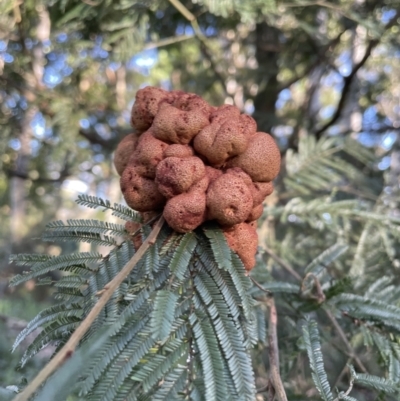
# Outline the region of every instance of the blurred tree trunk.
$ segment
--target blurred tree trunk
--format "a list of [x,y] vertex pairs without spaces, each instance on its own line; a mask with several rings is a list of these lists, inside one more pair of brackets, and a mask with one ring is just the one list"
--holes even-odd
[[[51,25],[49,15],[47,9],[42,5],[37,5],[36,10],[38,14],[38,24],[36,27],[36,37],[39,43],[30,51],[26,46],[25,40],[26,36],[25,33],[27,28],[23,20],[19,21],[19,39],[26,55],[30,56],[32,71],[26,74],[26,79],[25,86],[34,90],[26,89],[24,95],[28,102],[28,106],[21,123],[21,128],[17,137],[20,144],[16,161],[15,168],[16,173],[22,177],[29,176],[29,161],[32,153],[31,144],[33,133],[32,122],[38,110],[35,104],[33,103],[36,98],[36,91],[40,91],[44,86],[42,82],[45,62],[43,47],[50,38],[50,31]],[[27,201],[30,180],[25,178],[21,178],[17,176],[12,176],[10,184],[11,224],[10,228],[12,244],[19,243],[25,234]]]
[[259,131],[269,132],[276,122],[275,111],[275,106],[279,92],[279,87],[277,77],[279,70],[278,63],[280,47],[279,38],[280,31],[276,28],[269,25],[265,22],[256,25],[256,57],[258,64],[259,86],[259,90],[254,100],[254,118],[256,119]]

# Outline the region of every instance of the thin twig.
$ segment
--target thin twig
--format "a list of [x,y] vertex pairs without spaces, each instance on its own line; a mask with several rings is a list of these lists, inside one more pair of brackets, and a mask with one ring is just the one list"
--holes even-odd
[[218,70],[217,65],[218,65],[214,60],[208,48],[207,38],[202,32],[199,25],[196,17],[178,0],[169,0],[170,3],[181,13],[183,17],[187,19],[190,23],[196,36],[200,42],[200,49],[209,62],[213,70],[216,77],[219,81],[226,95],[226,90],[225,79],[222,75]]
[[300,275],[286,262],[277,255],[271,250],[268,247],[264,246],[263,248],[268,255],[273,259],[299,281],[302,281],[302,279]]
[[194,35],[182,35],[180,36],[176,36],[163,39],[162,39],[157,42],[153,42],[146,44],[143,48],[143,50],[147,50],[161,47],[170,45],[171,44],[179,43],[179,42],[194,38]]
[[323,303],[324,302],[326,298],[321,286],[320,282],[316,275],[310,272],[308,273],[307,273],[303,280],[301,284],[301,293],[304,297],[307,291],[306,285],[306,281],[308,278],[312,278],[314,282],[314,285],[317,291],[317,296],[312,297],[315,298],[319,304]]
[[274,300],[271,296],[268,301],[269,310],[268,333],[269,351],[270,373],[270,378],[275,391],[278,401],[287,401],[287,397],[285,391],[280,374],[279,361],[278,336],[277,338],[277,322],[278,318]]
[[253,277],[249,275],[248,277],[250,278],[250,279],[254,284],[255,285],[262,291],[268,294],[268,295],[272,295],[271,291],[264,288],[263,288],[261,284],[256,281]]
[[333,388],[334,388],[338,387],[345,374],[348,369],[348,365],[351,364],[351,363],[353,359],[352,357],[349,357],[345,365],[340,373],[337,378],[333,386]]
[[[321,138],[322,134],[336,122],[340,118],[346,102],[353,81],[361,67],[363,67],[371,55],[372,51],[380,42],[382,38],[383,34],[378,39],[374,39],[369,42],[365,51],[364,55],[360,61],[354,66],[350,74],[343,79],[344,83],[340,99],[335,112],[329,121],[327,122],[320,128],[314,133],[317,139]],[[400,15],[400,11],[398,11],[392,19],[387,23],[383,29],[384,32],[396,25],[398,19]]]
[[[345,345],[348,353],[350,357],[352,357],[360,369],[365,373],[367,373],[367,370],[365,366],[355,353],[351,345],[342,329],[337,320],[331,312],[330,310],[324,308],[326,314],[331,322],[338,333],[342,341]],[[283,260],[266,247],[264,246],[265,251],[278,263],[300,281],[302,281],[301,277],[287,262]],[[318,281],[317,288],[318,292],[323,291]],[[317,282],[318,280],[315,276],[314,282],[316,278]],[[319,297],[321,295],[319,292]]]
[[341,398],[342,400],[344,396],[348,396],[350,393],[352,391],[355,379],[354,375],[352,373],[350,380],[349,386],[346,392],[341,392],[338,397],[335,398],[334,401],[340,401]]
[[27,401],[30,397],[42,384],[51,374],[71,357],[82,338],[100,313],[115,291],[125,279],[145,253],[150,246],[154,244],[165,220],[162,216],[155,225],[151,232],[135,254],[115,277],[103,287],[104,291],[93,308],[71,336],[65,345],[61,349],[22,392],[15,397],[13,401]]
[[365,373],[367,373],[367,370],[365,366],[355,353],[343,330],[342,329],[337,320],[330,310],[326,309],[324,309],[324,310],[326,314],[338,333],[344,344],[345,344],[350,357],[353,358],[356,363],[360,369],[361,370]]

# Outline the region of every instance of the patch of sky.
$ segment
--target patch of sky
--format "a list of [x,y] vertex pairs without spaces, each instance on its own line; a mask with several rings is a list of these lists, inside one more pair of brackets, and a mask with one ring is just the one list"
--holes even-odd
[[179,23],[175,31],[175,34],[179,36],[179,35],[183,35],[185,32],[185,24],[181,23]]
[[26,110],[28,108],[28,104],[25,98],[24,97],[21,97],[20,101],[19,99],[19,106],[22,108],[20,109]]
[[44,83],[45,83],[47,87],[53,88],[62,82],[62,77],[60,73],[57,69],[52,66],[46,66],[43,78]]
[[77,143],[78,147],[79,147],[83,149],[85,149],[89,147],[89,143],[86,141],[80,141]]
[[95,165],[91,170],[93,174],[101,176],[99,175],[102,175],[102,170],[101,166],[97,165]]
[[17,104],[15,98],[10,96],[10,97],[7,98],[5,104],[6,102],[6,106],[10,109],[11,109],[15,108]]
[[91,53],[91,57],[94,58],[99,58],[104,59],[108,57],[109,53],[109,52],[102,48],[102,45],[103,39],[101,36],[97,36],[95,40],[95,45],[92,50]]
[[66,77],[72,74],[73,70],[73,68],[67,65],[61,69],[61,72],[64,77]]
[[332,223],[332,219],[330,213],[323,213],[322,216],[326,222],[330,223],[331,221]]
[[50,61],[56,61],[56,60],[58,56],[56,52],[49,52],[46,57],[48,57],[46,58]]
[[109,68],[114,71],[116,71],[119,67],[120,69],[121,63],[119,62],[112,62],[108,65],[108,69]]
[[107,125],[100,123],[96,123],[94,127],[96,131],[101,137],[105,139],[109,139],[111,138],[111,134],[109,129]]
[[65,43],[68,39],[68,35],[65,33],[61,33],[56,36],[56,41],[59,43]]
[[90,127],[90,123],[88,119],[81,119],[79,122],[80,127],[84,129],[88,129]]
[[246,114],[252,115],[255,109],[253,101],[250,99],[246,101],[244,105],[244,110]]
[[88,172],[83,172],[79,174],[79,179],[86,183],[92,183],[94,180],[94,178],[92,174]]
[[117,126],[117,119],[114,117],[109,117],[108,119],[107,117],[107,122],[109,126],[114,128],[115,127]]
[[102,198],[107,198],[108,196],[108,183],[103,182],[99,182],[97,186],[96,184],[96,196]]
[[0,40],[0,52],[3,52],[7,50],[7,42],[2,40]]
[[381,170],[385,170],[389,168],[391,163],[391,156],[388,155],[388,156],[383,157],[381,161],[379,162],[378,167]]
[[365,70],[361,70],[360,72],[362,76],[365,80],[369,81],[369,83],[374,83],[378,82],[379,78],[379,74],[377,71]]
[[278,146],[281,148],[285,148],[287,146],[289,137],[293,132],[293,127],[286,125],[277,125],[279,126],[275,126],[272,130],[273,135],[274,135],[278,142]]
[[41,143],[36,139],[32,139],[30,142],[31,153],[33,157],[36,157],[38,154],[41,147]]
[[160,83],[161,88],[165,90],[170,91],[174,88],[172,88],[172,84],[171,80],[167,79],[165,80],[161,80]]
[[85,193],[89,190],[89,186],[84,182],[80,180],[69,179],[64,181],[62,185],[62,189],[72,192],[77,193]]
[[393,190],[392,187],[388,186],[387,186],[383,188],[385,189],[384,190],[385,194],[389,195],[392,194]]
[[383,72],[386,74],[390,74],[393,70],[392,66],[390,65],[385,65],[383,68]]
[[335,106],[331,105],[329,105],[320,109],[319,114],[321,118],[326,119],[331,118],[334,113],[336,109]]
[[364,126],[368,126],[373,124],[377,122],[377,111],[375,106],[373,105],[374,106],[370,106],[364,111],[363,116],[363,124]]
[[93,159],[95,163],[99,163],[103,162],[105,158],[103,154],[100,153],[95,155],[94,154]]
[[25,46],[28,50],[32,49],[32,48],[34,44],[35,43],[31,40],[33,39],[27,38],[26,38],[24,42],[25,42]]
[[217,31],[217,29],[216,28],[212,26],[208,26],[205,31],[205,35],[209,37],[209,36],[213,36],[216,35]]
[[157,10],[155,14],[155,15],[157,19],[161,19],[163,18],[165,13],[163,13],[165,12],[161,10]]
[[99,144],[96,144],[92,145],[92,148],[94,152],[102,152],[103,150],[102,146]]
[[363,131],[358,134],[357,137],[358,142],[359,142],[364,146],[369,147],[373,147],[379,145],[380,139],[380,135],[376,134],[371,134],[373,133]]
[[333,87],[336,91],[341,91],[343,86],[343,77],[335,71],[331,71],[331,72],[324,76],[322,79],[323,84],[329,87]]
[[344,76],[348,76],[351,73],[352,69],[352,62],[351,55],[349,51],[343,51],[339,56],[337,59],[339,66],[338,68],[340,73]]
[[396,141],[398,136],[396,132],[391,132],[384,134],[381,140],[380,145],[384,150],[389,151],[392,147]]
[[74,71],[67,63],[67,55],[63,53],[50,52],[47,56],[48,63],[45,69],[43,79],[44,82],[48,87],[53,88],[62,82],[63,78],[70,75]]
[[150,49],[138,53],[129,60],[127,64],[127,69],[133,69],[139,72],[144,75],[149,75],[151,69],[156,63],[158,59],[158,51],[155,49]]
[[185,35],[190,36],[194,35],[194,31],[192,26],[190,25],[186,25],[184,32],[185,32]]
[[30,124],[31,127],[33,131],[34,136],[40,139],[45,138],[46,134],[46,123],[45,118],[44,118],[42,113],[38,112],[37,112],[33,118]]
[[330,136],[336,136],[340,134],[341,133],[341,129],[339,125],[334,125],[328,128],[327,134]]
[[79,166],[79,169],[82,171],[86,171],[92,168],[93,164],[92,163],[88,161],[86,161],[82,162]]
[[6,63],[12,63],[14,61],[14,57],[10,54],[8,53],[4,53],[0,56],[4,61]]
[[14,150],[17,151],[21,148],[21,144],[19,140],[19,139],[14,138],[12,139],[8,142],[8,146]]
[[389,9],[384,11],[383,11],[382,15],[381,20],[384,24],[387,24],[396,14],[396,10],[394,9]]
[[291,91],[288,89],[283,89],[279,94],[276,103],[276,107],[277,109],[281,109],[285,106],[286,102],[290,100],[291,98]]

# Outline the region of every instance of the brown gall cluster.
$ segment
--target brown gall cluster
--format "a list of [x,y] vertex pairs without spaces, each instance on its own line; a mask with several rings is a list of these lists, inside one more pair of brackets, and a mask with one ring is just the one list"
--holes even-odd
[[[268,134],[257,131],[256,123],[250,116],[240,113],[238,108],[228,105],[212,107],[198,95],[177,91],[168,92],[155,87],[146,87],[138,91],[131,115],[131,123],[137,132],[125,137],[117,147],[114,160],[116,169],[120,176],[121,189],[128,205],[143,214],[144,219],[161,212],[171,228],[180,233],[190,232],[207,220],[214,220],[221,226],[230,248],[238,254],[247,270],[251,270],[255,264],[255,257],[258,241],[256,230],[256,221],[261,215],[263,210],[262,201],[274,191],[272,181],[280,170],[280,152],[273,138]],[[127,231],[133,231],[134,226],[128,222]]]

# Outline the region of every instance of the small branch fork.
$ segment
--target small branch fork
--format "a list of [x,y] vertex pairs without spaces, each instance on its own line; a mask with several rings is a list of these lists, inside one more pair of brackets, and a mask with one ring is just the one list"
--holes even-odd
[[[265,289],[254,279],[251,276],[250,278],[257,287],[269,295],[269,332],[268,336],[269,344],[269,355],[271,370],[271,383],[256,392],[261,393],[267,390],[270,390],[271,384],[277,396],[279,401],[287,400],[281,378],[279,372],[279,361],[277,333],[277,314],[275,304],[271,292]],[[324,303],[325,297],[318,278],[314,274],[310,273],[303,280],[299,274],[285,261],[268,248],[264,247],[265,251],[282,267],[300,282],[303,290],[304,286],[304,281],[309,277],[313,279],[317,294],[314,298],[320,303]],[[323,308],[324,311],[334,327],[342,341],[346,347],[348,355],[357,365],[362,372],[367,373],[367,369],[363,363],[356,354],[339,323],[336,318],[330,310]],[[349,389],[344,395],[348,395],[352,388],[354,380],[352,380]]]
[[189,21],[193,29],[196,36],[200,42],[200,49],[205,57],[210,63],[214,73],[216,77],[220,83],[225,93],[226,93],[225,79],[222,75],[218,70],[217,64],[213,58],[208,48],[207,44],[207,40],[206,36],[202,33],[196,17],[178,0],[168,0],[175,9],[185,18]]
[[100,313],[115,291],[122,283],[142,257],[150,246],[154,244],[161,229],[164,223],[163,216],[157,222],[149,235],[134,255],[116,276],[108,283],[104,287],[100,297],[95,305],[79,326],[74,332],[66,343],[61,349],[22,392],[15,397],[12,401],[27,401],[30,397],[52,373],[68,360],[73,354],[80,341]]
[[400,10],[398,10],[394,17],[384,26],[382,34],[380,38],[371,40],[368,44],[365,51],[364,55],[360,61],[354,66],[350,74],[344,78],[343,83],[344,83],[340,99],[335,112],[329,121],[325,123],[322,127],[318,129],[315,133],[316,138],[320,139],[325,131],[333,125],[340,118],[348,96],[350,92],[352,83],[357,73],[364,65],[367,61],[371,55],[373,49],[379,44],[384,33],[397,24],[397,20],[400,15]]

